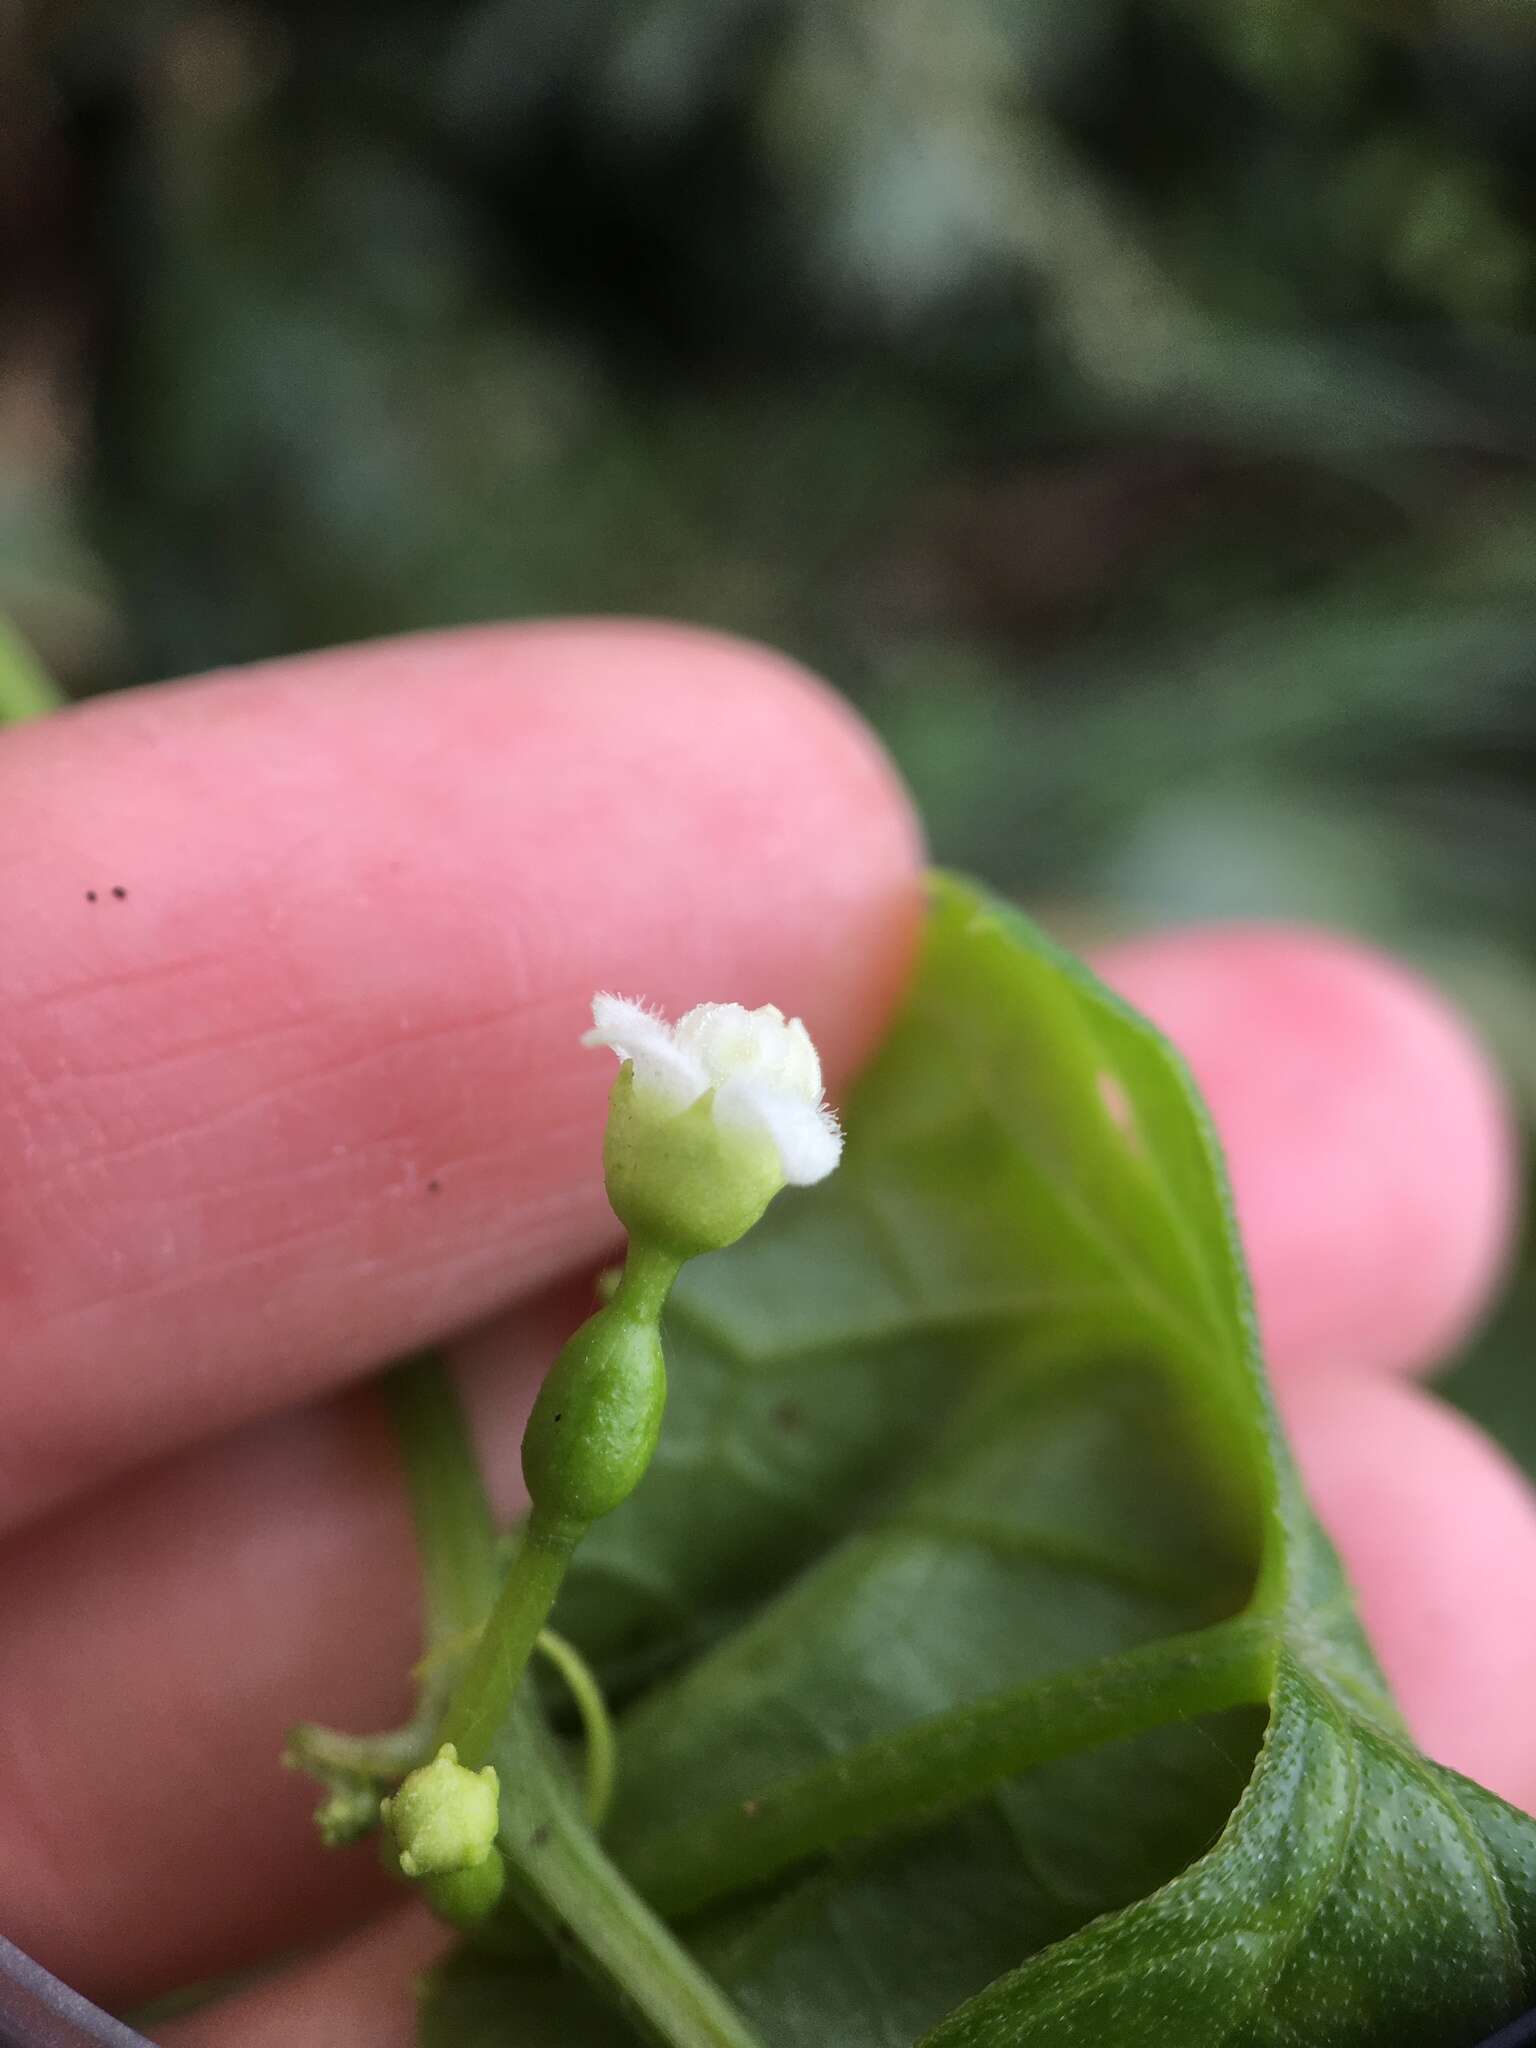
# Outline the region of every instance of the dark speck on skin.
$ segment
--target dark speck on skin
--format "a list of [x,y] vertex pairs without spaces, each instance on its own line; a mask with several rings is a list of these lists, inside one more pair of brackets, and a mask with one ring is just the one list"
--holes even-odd
[[796,1402],[786,1400],[780,1403],[774,1411],[774,1420],[781,1429],[792,1432],[804,1427],[805,1417],[804,1412]]
[[426,1187],[428,1194],[438,1194],[441,1190],[441,1182],[435,1178],[428,1181]]
[[128,893],[125,887],[119,886],[114,886],[111,893],[115,899],[120,901],[126,899]]
[[530,1838],[530,1845],[534,1848],[541,1848],[548,1844],[551,1837],[551,1830],[548,1824],[540,1824],[533,1831]]
[[90,903],[95,903],[98,899],[97,891],[93,889],[85,892],[85,899]]
[[556,1423],[560,1422],[563,1417],[563,1411],[557,1411],[553,1418]]

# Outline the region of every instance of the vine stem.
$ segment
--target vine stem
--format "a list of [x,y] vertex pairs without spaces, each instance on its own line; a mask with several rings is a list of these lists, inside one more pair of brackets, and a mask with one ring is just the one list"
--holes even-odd
[[600,1828],[611,1803],[616,1774],[616,1751],[612,1723],[599,1684],[584,1658],[565,1637],[546,1627],[537,1638],[536,1649],[557,1669],[575,1704],[582,1724],[585,1752],[586,1813],[590,1827]]
[[[517,1900],[557,1947],[618,2000],[647,2038],[664,2048],[764,2048],[713,1978],[692,1957],[611,1860],[575,1806],[551,1742],[525,1686],[519,1692],[496,1755],[502,1779],[502,1842],[512,1869]],[[497,1931],[493,1923],[486,1929],[494,1948]]]
[[424,1634],[428,1655],[479,1630],[494,1603],[500,1579],[495,1526],[457,1391],[441,1361],[429,1353],[395,1368],[383,1381],[383,1393],[404,1469],[423,1580]]
[[472,1770],[490,1761],[511,1701],[523,1679],[530,1656],[545,1626],[572,1556],[578,1534],[567,1525],[545,1519],[534,1510],[525,1524],[522,1543],[513,1559],[479,1639],[453,1691],[437,1739],[454,1744],[461,1763]]
[[405,1725],[361,1736],[311,1722],[290,1730],[284,1760],[323,1779],[355,1778],[390,1784],[430,1758],[456,1669],[494,1601],[500,1576],[495,1526],[458,1396],[448,1373],[434,1354],[423,1354],[396,1367],[382,1380],[381,1389],[404,1471],[422,1579],[424,1657],[417,1669],[418,1689],[414,1713]]
[[[577,1808],[565,1768],[528,1685],[513,1677],[510,1712],[486,1694],[468,1696],[496,1714],[488,1736],[501,1781],[501,1844],[508,1868],[508,1910],[520,1906],[555,1946],[629,2013],[658,2048],[763,2048],[723,1993],[616,1868]],[[428,1356],[396,1370],[386,1383],[388,1404],[400,1445],[421,1556],[428,1639],[446,1653],[465,1628],[483,1628],[467,1677],[504,1619],[511,1619],[510,1639],[488,1654],[497,1698],[526,1632],[523,1662],[538,1642],[574,1539],[556,1529],[551,1543],[532,1516],[510,1569],[499,1573],[493,1519],[456,1391],[442,1363]],[[488,1755],[471,1755],[453,1729],[453,1707],[434,1741],[459,1741],[461,1759],[479,1765]],[[482,1932],[489,1947],[498,1946],[494,1914]],[[470,1727],[482,1725],[478,1707]]]
[[669,1918],[684,1915],[858,1840],[926,1827],[972,1803],[996,1785],[1030,1767],[1222,1708],[1265,1702],[1272,1686],[1276,1648],[1274,1624],[1243,1616],[975,1701],[959,1710],[909,1725],[797,1776],[766,1785],[751,1795],[617,1852],[636,1889]]
[[[540,1634],[546,1626],[575,1549],[590,1525],[592,1510],[578,1513],[571,1503],[591,1498],[591,1477],[573,1485],[568,1465],[562,1473],[558,1452],[550,1471],[561,1480],[542,1493],[529,1462],[529,1444],[540,1423],[542,1396],[533,1413],[524,1445],[524,1468],[533,1500],[520,1545],[509,1565],[482,1633],[451,1691],[438,1739],[453,1743],[462,1764],[475,1769],[489,1761]],[[601,1329],[648,1332],[651,1343],[666,1298],[679,1270],[680,1258],[663,1249],[632,1238],[622,1277],[611,1301],[572,1338],[553,1369],[556,1376],[586,1336]],[[600,1407],[588,1418],[586,1444],[599,1465],[619,1456],[631,1427],[627,1416],[616,1426]],[[661,1411],[658,1404],[651,1418],[651,1435],[641,1446],[630,1444],[621,1455],[641,1457],[640,1467],[626,1473],[624,1492],[633,1487],[652,1449]],[[578,1370],[592,1361],[582,1357]],[[659,1349],[654,1362],[661,1372]]]

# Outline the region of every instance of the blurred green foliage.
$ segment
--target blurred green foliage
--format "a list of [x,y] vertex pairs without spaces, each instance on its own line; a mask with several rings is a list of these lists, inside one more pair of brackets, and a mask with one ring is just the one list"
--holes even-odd
[[[1536,1114],[1536,0],[487,0],[10,0],[0,42],[0,602],[77,691],[418,625],[575,609],[663,612],[767,638],[830,674],[875,718],[919,792],[937,851],[1090,927],[1228,912],[1316,916],[1396,944],[1451,983],[1499,1047],[1527,1113]],[[1536,1276],[1462,1384],[1536,1464]]]

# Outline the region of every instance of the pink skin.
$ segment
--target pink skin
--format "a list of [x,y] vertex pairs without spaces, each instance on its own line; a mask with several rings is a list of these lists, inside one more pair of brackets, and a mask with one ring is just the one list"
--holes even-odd
[[1536,1502],[1524,1477],[1471,1422],[1415,1387],[1395,1380],[1319,1373],[1294,1375],[1277,1383],[1282,1411],[1316,1508],[1343,1552],[1372,1641],[1410,1725],[1425,1750],[1527,1809],[1536,1810],[1536,1737],[1531,1726],[1536,1684]]
[[1407,970],[1362,946],[1314,931],[1236,925],[1168,934],[1122,946],[1103,964],[1120,991],[1176,1039],[1213,1111],[1226,1148],[1270,1363],[1282,1372],[1294,1365],[1401,1371],[1429,1370],[1460,1341],[1487,1298],[1509,1238],[1515,1207],[1515,1155],[1510,1117],[1486,1062],[1460,1022]]
[[[498,1492],[511,1504],[521,1404],[574,1306],[556,1283],[606,1249],[609,1230],[591,1160],[606,1076],[575,1049],[573,1021],[594,984],[615,983],[677,1007],[721,992],[802,1010],[840,1076],[867,1050],[900,984],[918,918],[917,846],[906,802],[868,738],[828,694],[773,655],[675,627],[609,624],[475,631],[340,653],[106,703],[0,739],[0,1319],[6,1331],[5,1542],[0,1547],[0,1802],[27,1853],[0,1859],[0,1926],[89,1989],[122,1998],[356,1921],[381,1902],[365,1860],[325,1862],[311,1846],[302,1788],[274,1782],[270,1759],[294,1705],[359,1725],[391,1716],[412,1645],[408,1539],[391,1452],[371,1403],[342,1389],[402,1346],[507,1312],[462,1355]],[[1432,1363],[1484,1300],[1509,1232],[1508,1130],[1479,1054],[1433,996],[1385,960],[1315,933],[1190,932],[1119,949],[1104,969],[1186,1047],[1225,1134],[1291,1430],[1408,1714],[1433,1752],[1536,1806],[1535,1661],[1536,1511],[1523,1482],[1476,1432],[1388,1370]],[[405,2048],[403,1981],[436,1937],[397,1908],[389,1922],[223,2009],[165,2029],[167,2043]],[[41,1511],[86,1492],[67,1522]]]

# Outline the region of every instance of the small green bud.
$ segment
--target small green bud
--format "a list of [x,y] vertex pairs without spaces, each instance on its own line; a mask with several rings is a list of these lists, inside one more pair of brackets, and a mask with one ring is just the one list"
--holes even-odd
[[656,1322],[631,1318],[618,1302],[598,1311],[564,1346],[544,1382],[526,1428],[522,1450],[523,1471],[533,1506],[555,1523],[584,1527],[617,1507],[637,1485],[649,1463],[659,1435],[666,1396],[666,1372]]
[[499,1787],[496,1771],[490,1764],[475,1772],[460,1765],[453,1743],[445,1743],[433,1761],[409,1773],[393,1797],[382,1802],[381,1810],[399,1850],[399,1868],[409,1878],[472,1870],[486,1859],[496,1842],[499,1807]]
[[432,1910],[447,1923],[465,1932],[475,1932],[497,1906],[506,1888],[506,1865],[499,1849],[493,1848],[478,1864],[469,1869],[430,1875],[423,1880],[423,1891]]

